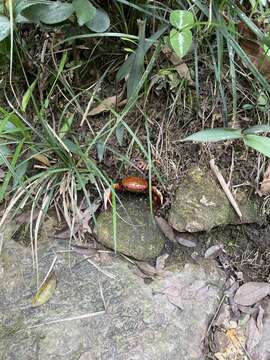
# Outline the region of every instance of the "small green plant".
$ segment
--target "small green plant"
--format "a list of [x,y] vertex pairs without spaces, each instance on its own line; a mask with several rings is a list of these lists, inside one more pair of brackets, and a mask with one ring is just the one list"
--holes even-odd
[[257,125],[244,130],[239,129],[223,128],[216,128],[203,130],[195,133],[180,141],[210,142],[216,142],[220,141],[242,139],[245,145],[250,147],[256,150],[266,156],[270,158],[270,138],[263,136],[255,135],[258,133],[263,133],[270,132],[270,125]]
[[173,10],[170,15],[170,23],[173,27],[170,32],[170,43],[173,49],[177,55],[181,58],[185,56],[189,50],[192,44],[192,34],[191,29],[194,24],[194,18],[192,12],[184,10]]
[[[0,41],[4,40],[10,33],[12,28],[11,19],[14,18],[15,23],[19,24],[22,23],[28,23],[52,25],[64,22],[69,19],[73,20],[76,14],[77,22],[80,27],[85,26],[93,32],[104,32],[110,27],[110,19],[107,13],[102,9],[97,8],[88,0],[74,0],[70,3],[58,1],[42,0],[35,0],[30,2],[22,0],[16,2],[15,8],[13,10],[11,4],[7,1],[0,0]],[[12,17],[9,15],[12,11]]]

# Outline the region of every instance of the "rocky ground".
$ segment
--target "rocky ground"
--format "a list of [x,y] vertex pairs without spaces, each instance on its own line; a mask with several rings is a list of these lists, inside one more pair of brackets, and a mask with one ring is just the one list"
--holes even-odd
[[[181,359],[190,360],[213,359],[223,360],[242,359],[267,360],[269,355],[269,289],[266,282],[254,283],[247,280],[244,273],[231,264],[225,244],[221,244],[218,236],[210,244],[207,239],[214,236],[219,228],[225,233],[224,228],[227,224],[263,223],[264,219],[260,212],[260,199],[251,197],[247,189],[241,189],[234,195],[244,216],[240,219],[215,179],[209,172],[197,168],[190,171],[180,185],[168,216],[168,222],[162,217],[153,217],[149,208],[147,198],[134,195],[124,197],[118,205],[116,219],[111,209],[100,213],[96,226],[97,241],[80,246],[70,243],[68,239],[57,240],[51,235],[55,228],[55,217],[47,219],[40,234],[38,248],[38,272],[41,280],[51,272],[43,287],[36,297],[36,269],[34,269],[31,248],[14,241],[13,231],[17,226],[16,221],[6,225],[0,263],[1,288],[0,293],[0,359],[10,360],[15,359],[78,359],[82,360],[95,359],[135,360],[148,359]],[[243,290],[243,282],[252,287]]]

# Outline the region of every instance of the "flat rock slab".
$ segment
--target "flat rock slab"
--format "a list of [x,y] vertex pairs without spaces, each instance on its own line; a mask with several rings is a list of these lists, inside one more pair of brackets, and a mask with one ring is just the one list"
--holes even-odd
[[33,273],[31,252],[12,241],[5,241],[0,261],[0,359],[11,360],[17,359],[24,360],[57,360],[61,359],[70,360],[78,359],[83,360],[142,360],[146,359],[165,360],[203,360],[202,341],[206,333],[208,325],[214,314],[222,296],[222,288],[225,282],[224,275],[217,270],[214,263],[206,261],[200,264],[187,264],[181,269],[177,266],[169,268],[163,278],[159,278],[148,284],[135,274],[134,265],[115,257],[105,266],[101,266],[103,272],[82,259],[79,255],[56,252],[59,248],[43,247],[39,249],[39,266],[41,278],[47,272],[56,253],[58,257],[54,270],[57,280],[57,288],[49,302],[37,308],[31,308],[31,300],[35,292],[35,274]]
[[151,214],[147,199],[135,196],[132,196],[127,199],[122,199],[121,204],[117,203],[116,212],[116,242],[114,242],[113,231],[113,216],[112,209],[109,209],[98,216],[96,227],[98,240],[104,245],[110,248],[139,260],[148,260],[156,258],[160,253],[164,246],[165,242],[164,236],[160,229],[157,225],[154,216]]
[[199,168],[196,168],[189,171],[187,175],[182,179],[177,191],[170,210],[168,220],[171,226],[180,232],[191,232],[208,231],[215,227],[220,225],[261,222],[260,211],[260,205],[258,199],[254,199],[250,198],[248,192],[239,189],[236,195],[236,200],[241,210],[243,216],[241,220],[229,202],[224,192],[212,174]]

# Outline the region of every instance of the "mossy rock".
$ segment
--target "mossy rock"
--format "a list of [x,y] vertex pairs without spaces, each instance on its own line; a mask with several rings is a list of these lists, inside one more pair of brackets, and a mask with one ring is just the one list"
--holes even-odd
[[250,197],[249,191],[245,190],[239,189],[236,195],[236,200],[243,215],[242,219],[239,218],[226,196],[224,192],[211,173],[196,167],[188,172],[178,188],[169,213],[169,222],[174,228],[180,232],[189,232],[208,231],[217,226],[230,224],[253,223],[260,222],[262,219],[260,215],[260,203],[258,198]]
[[120,204],[117,205],[117,214],[116,219],[117,223],[116,244],[114,243],[113,234],[113,222],[112,209],[107,210],[99,215],[96,226],[98,240],[104,245],[119,252],[132,257],[138,260],[148,260],[156,258],[160,253],[164,246],[165,242],[164,236],[157,225],[148,205],[148,200],[134,195],[128,199],[122,200]]

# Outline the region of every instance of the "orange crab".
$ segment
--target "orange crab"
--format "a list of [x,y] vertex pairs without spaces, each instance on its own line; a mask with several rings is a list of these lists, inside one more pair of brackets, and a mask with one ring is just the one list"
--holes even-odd
[[[148,181],[144,178],[133,176],[123,178],[119,183],[116,183],[112,185],[113,189],[117,191],[125,191],[137,193],[147,193],[149,190],[149,185]],[[156,186],[152,186],[152,191],[154,203],[158,205],[162,205],[163,203],[163,197],[161,193],[157,188]],[[106,210],[108,206],[108,202],[111,202],[111,189],[106,189],[104,195],[104,204],[105,210]]]

